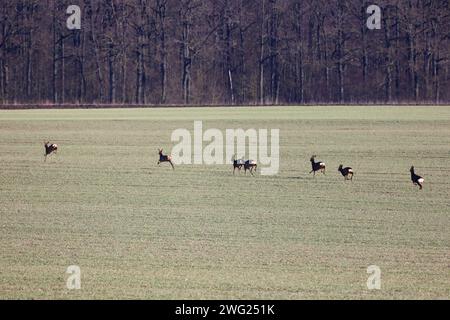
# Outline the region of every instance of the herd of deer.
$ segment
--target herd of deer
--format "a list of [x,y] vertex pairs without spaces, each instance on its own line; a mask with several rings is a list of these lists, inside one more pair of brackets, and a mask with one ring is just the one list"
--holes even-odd
[[[314,174],[319,171],[325,174],[325,170],[326,168],[325,163],[320,161],[316,162],[315,159],[316,155],[312,156],[310,160],[312,165],[312,169],[310,173],[314,173]],[[415,170],[413,165],[410,169],[411,177],[411,181],[412,181],[414,185],[418,185],[420,190],[424,189],[423,188],[424,178],[416,174],[415,175]],[[350,167],[346,167],[344,168],[342,164],[341,164],[337,170],[341,173],[345,180],[353,180],[354,172],[352,168]]]
[[[237,168],[240,172],[243,167],[245,171],[245,174],[248,170],[253,176],[257,169],[257,162],[253,160],[236,159],[236,157],[233,157],[233,176]],[[316,172],[320,172],[324,174],[326,170],[326,166],[324,162],[320,161],[315,161],[316,156],[314,154],[310,159],[312,167],[311,173],[315,176]],[[345,169],[341,163],[337,171],[341,173],[345,180],[353,180],[354,172],[351,167],[345,167]],[[418,185],[421,191],[423,187],[424,178],[416,174],[415,175],[415,170],[413,165],[410,169],[411,176],[411,180],[414,185]],[[58,148],[58,144],[52,144],[48,142],[44,142],[45,152],[44,157],[45,155],[44,162],[45,162],[48,156],[54,153],[57,153]],[[167,162],[171,165],[173,170],[175,169],[170,155],[163,155],[163,149],[159,149],[159,160],[157,164],[159,165],[162,163]]]

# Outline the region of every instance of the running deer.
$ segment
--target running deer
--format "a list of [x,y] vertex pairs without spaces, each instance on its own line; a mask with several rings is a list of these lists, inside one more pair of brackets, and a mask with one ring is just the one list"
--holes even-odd
[[56,144],[50,144],[47,140],[47,142],[44,141],[45,152],[44,157],[44,162],[46,161],[47,157],[48,156],[54,153],[57,153],[58,147],[58,145]]
[[236,155],[234,155],[232,159],[233,165],[233,175],[235,174],[235,170],[238,169],[240,173],[242,166],[244,166],[245,162],[243,159],[236,159]]
[[245,161],[244,165],[245,175],[248,169],[250,172],[253,177],[253,170],[255,173],[257,169],[257,165],[256,161],[252,160],[248,160],[246,161]]
[[344,169],[342,164],[341,164],[338,169],[338,170],[343,176],[345,180],[352,180],[353,178],[354,173],[352,168],[350,167],[345,167]]
[[411,177],[411,179],[414,185],[418,185],[420,189],[421,191],[423,187],[422,185],[424,181],[424,178],[416,174],[415,175],[415,170],[413,165],[410,169]]
[[157,164],[160,165],[160,163],[165,162],[169,162],[172,167],[173,171],[174,170],[174,166],[172,162],[172,157],[169,155],[164,155],[163,153],[163,149],[159,149],[159,160]]
[[324,162],[318,161],[320,162],[315,162],[315,159],[316,155],[314,155],[310,158],[311,166],[312,164],[312,169],[309,174],[314,173],[314,176],[317,171],[323,172],[321,173],[325,174],[325,171],[326,167]]

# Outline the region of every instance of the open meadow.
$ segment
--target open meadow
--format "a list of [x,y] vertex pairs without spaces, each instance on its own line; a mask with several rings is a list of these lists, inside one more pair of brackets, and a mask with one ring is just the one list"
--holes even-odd
[[[450,299],[450,107],[295,107],[227,108],[191,108],[0,111],[0,299],[340,299]],[[157,165],[159,147],[169,154],[172,148],[171,135],[176,128],[192,129],[195,120],[202,120],[204,128],[280,129],[280,172],[273,176],[233,174],[231,162],[225,165],[181,165],[172,170],[167,163]],[[68,290],[66,268],[74,264],[81,268],[81,290]],[[371,264],[381,268],[381,290],[368,290],[366,283],[369,276],[367,269]],[[314,154],[327,165],[326,175],[312,176],[310,158]],[[413,165],[425,179],[423,191],[411,183],[409,168]],[[57,143],[60,150],[44,162],[44,139]],[[355,169],[354,181],[345,181],[337,170],[341,163]]]

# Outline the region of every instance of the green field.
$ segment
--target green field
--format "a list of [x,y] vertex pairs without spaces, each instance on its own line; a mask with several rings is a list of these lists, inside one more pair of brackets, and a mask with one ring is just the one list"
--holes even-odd
[[[208,108],[0,111],[0,299],[42,299],[304,299],[450,299],[450,107],[287,107],[283,108]],[[211,166],[183,165],[172,171],[167,163],[157,167],[159,146],[170,152],[172,131],[178,128],[193,129],[193,120],[203,120],[203,128],[280,128],[280,173],[275,176],[232,176],[232,164]],[[67,290],[65,269],[70,265],[80,265],[82,276],[81,290]],[[366,284],[370,264],[381,267],[382,290],[368,290]],[[309,157],[314,154],[327,164],[327,174],[311,177]],[[43,139],[48,139],[60,146],[59,152],[43,163]],[[412,164],[425,179],[425,189],[421,191],[410,182],[409,168]],[[345,182],[337,171],[339,163],[352,166],[356,172],[354,182]]]

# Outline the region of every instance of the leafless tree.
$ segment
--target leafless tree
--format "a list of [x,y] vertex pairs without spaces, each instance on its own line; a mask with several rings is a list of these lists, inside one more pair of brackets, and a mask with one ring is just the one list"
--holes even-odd
[[162,104],[293,104],[316,103],[450,103],[450,92],[446,89],[450,84],[450,7],[448,0],[394,0],[382,3],[381,30],[371,30],[366,27],[367,8],[372,2],[365,0],[317,0],[309,2],[294,0],[79,0],[82,17],[82,30],[68,30],[66,26],[68,0],[10,0],[0,6],[0,103],[86,103],[107,104],[111,103]]

